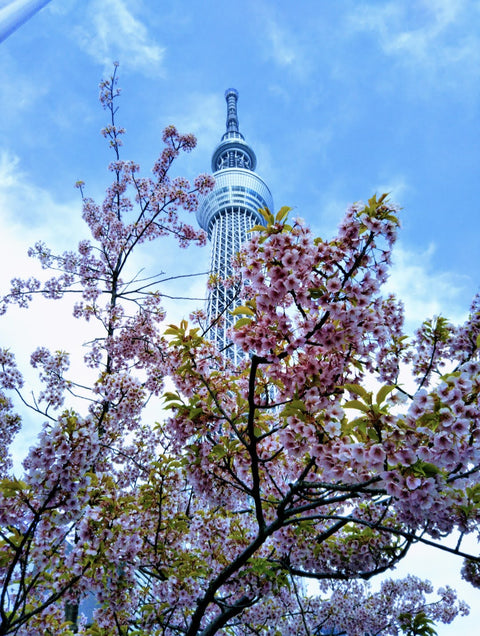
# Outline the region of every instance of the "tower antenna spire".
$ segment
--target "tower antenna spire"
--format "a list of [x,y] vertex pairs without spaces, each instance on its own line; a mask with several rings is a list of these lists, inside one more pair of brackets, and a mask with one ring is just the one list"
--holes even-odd
[[254,171],[256,166],[256,158],[253,149],[246,143],[243,135],[239,130],[239,123],[237,111],[238,92],[235,88],[230,88],[225,91],[225,98],[227,105],[226,131],[221,138],[220,143],[215,150],[212,157],[212,172],[228,168],[241,168]]
[[[237,110],[238,92],[235,88],[230,88],[225,91],[225,97],[227,104],[226,134],[224,135],[224,139],[232,133],[236,136],[239,135],[239,123]],[[241,135],[242,139],[244,137]]]

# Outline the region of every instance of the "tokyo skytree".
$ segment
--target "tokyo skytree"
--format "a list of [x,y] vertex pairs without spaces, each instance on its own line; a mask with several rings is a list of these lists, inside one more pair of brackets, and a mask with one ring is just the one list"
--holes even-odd
[[0,0],[0,43],[4,40],[50,1],[51,0]]
[[242,354],[229,341],[226,331],[238,319],[230,314],[237,304],[235,288],[231,286],[224,286],[221,282],[232,275],[232,259],[245,241],[249,239],[249,231],[255,224],[264,224],[264,220],[258,210],[262,208],[273,210],[273,201],[271,193],[264,181],[255,172],[257,157],[240,132],[237,111],[238,92],[231,88],[226,91],[227,112],[226,131],[212,156],[212,170],[215,181],[215,187],[202,201],[197,212],[197,218],[200,226],[205,230],[212,245],[210,273],[219,282],[213,286],[209,294],[207,308],[207,316],[210,326],[209,337],[233,362],[238,362]]

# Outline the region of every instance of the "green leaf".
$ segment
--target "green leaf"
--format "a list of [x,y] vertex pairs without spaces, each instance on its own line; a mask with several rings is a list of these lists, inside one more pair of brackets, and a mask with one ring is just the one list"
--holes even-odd
[[417,460],[417,462],[411,466],[411,469],[414,474],[427,477],[432,477],[436,475],[441,472],[439,468],[435,465],[431,463],[422,461],[423,460]]
[[373,426],[368,426],[366,430],[366,435],[367,433],[368,438],[376,442],[380,441],[379,435],[378,433]]
[[175,325],[169,325],[169,327],[165,330],[164,334],[167,335],[177,335],[180,333],[180,329]]
[[379,204],[384,202],[387,197],[388,197],[390,193],[383,193],[378,200],[378,202]]
[[299,413],[306,413],[306,408],[304,402],[297,399],[295,399],[285,405],[282,411],[282,415],[286,417],[293,415],[299,417]]
[[397,216],[392,214],[386,214],[384,218],[389,221],[393,222],[394,224],[398,226],[399,224],[399,220]]
[[377,394],[376,398],[376,402],[379,406],[385,399],[396,387],[393,385],[386,385],[382,387],[381,387]]
[[316,299],[321,297],[324,295],[326,287],[324,286],[320,287],[315,287],[311,288],[308,290],[312,299]]
[[180,396],[176,393],[169,392],[165,392],[163,396],[163,397],[166,402],[171,401],[176,401],[180,400]]
[[422,611],[414,616],[408,612],[399,615],[400,627],[406,636],[436,636],[437,633],[433,626],[434,624],[433,620],[426,615],[425,612]]
[[[179,402],[171,402],[168,404],[164,405],[163,409],[169,410],[178,409],[185,405]],[[159,429],[159,427],[156,428]]]
[[293,208],[291,208],[287,206],[283,206],[278,212],[276,215],[275,220],[278,222],[280,222],[288,215],[289,211]]
[[351,424],[355,425],[351,427],[354,432],[355,430],[355,433],[360,433],[363,437],[367,437],[367,428],[369,424],[369,421],[365,418],[358,418]]
[[8,529],[10,533],[8,537],[6,537],[6,541],[11,545],[17,548],[21,545],[23,539],[23,535],[20,533],[18,529],[12,526],[9,526]]
[[270,225],[274,222],[274,218],[273,215],[268,208],[261,208],[263,209],[259,209],[259,212],[264,218],[267,222],[268,225]]
[[480,484],[476,484],[476,485],[467,488],[466,491],[467,496],[471,499],[473,503],[477,505],[480,504]]
[[238,329],[246,325],[248,325],[252,324],[252,320],[246,317],[242,317],[244,318],[240,318],[234,325],[234,329]]
[[298,399],[294,399],[288,404],[294,409],[299,410],[303,412],[307,412],[306,411],[305,405],[303,401]]
[[236,308],[230,312],[232,316],[233,314],[234,316],[238,315],[244,315],[253,316],[255,315],[251,308],[248,307],[244,305]]
[[363,363],[359,360],[352,358],[351,363],[355,368],[362,372],[364,368],[364,367]]
[[1,551],[0,554],[0,567],[7,567],[11,562],[13,558],[13,553],[11,554],[7,552]]
[[218,444],[212,448],[210,454],[214,456],[218,459],[222,459],[227,454],[227,450],[224,445]]
[[365,402],[371,404],[371,394],[363,387],[359,385],[355,384],[346,384],[342,386],[350,392],[363,398]]
[[0,481],[0,491],[7,497],[11,497],[16,495],[20,491],[24,490],[27,486],[26,482],[19,480],[15,478],[11,479],[6,478],[1,480]]
[[347,408],[359,410],[365,413],[367,413],[370,411],[370,407],[364,403],[358,400],[351,400],[343,404],[343,408]]

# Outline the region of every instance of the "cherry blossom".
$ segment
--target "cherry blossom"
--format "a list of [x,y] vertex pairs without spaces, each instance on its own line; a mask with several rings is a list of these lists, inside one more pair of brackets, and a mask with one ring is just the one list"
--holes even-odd
[[[300,219],[288,220],[289,208],[263,212],[264,220],[235,259],[235,275],[224,283],[234,287],[241,300],[229,338],[245,354],[237,365],[208,339],[210,327],[201,308],[178,325],[170,324],[162,304],[162,278],[128,274],[130,261],[146,242],[173,235],[181,248],[206,238],[184,220],[214,183],[204,174],[192,183],[170,175],[175,158],[195,147],[195,138],[168,126],[152,177],[141,177],[138,164],[121,159],[123,129],[116,120],[118,93],[116,65],[112,76],[100,85],[100,100],[110,118],[102,132],[115,156],[109,167],[113,179],[101,204],[87,197],[85,183],[78,182],[91,239],[80,240],[77,248],[59,255],[40,242],[29,251],[45,270],[45,279],[15,279],[1,303],[3,313],[13,304],[27,309],[39,294],[53,301],[71,296],[73,317],[97,327],[96,335],[86,346],[84,362],[93,380],[86,384],[73,376],[67,352],[39,347],[30,357],[43,389],[31,397],[9,349],[0,350],[0,399],[2,471],[0,486],[0,634],[155,634],[188,636],[222,634],[433,634],[433,623],[448,623],[469,611],[448,586],[437,590],[420,579],[385,580],[375,593],[366,581],[393,569],[417,542],[453,553],[464,560],[463,577],[478,587],[479,556],[463,549],[463,536],[477,533],[480,516],[479,298],[475,298],[468,320],[459,328],[440,315],[424,322],[412,339],[403,332],[403,304],[392,296],[381,296],[398,227],[399,210],[384,195],[350,206],[333,239],[316,238]],[[26,408],[43,423],[41,433],[23,461],[23,473],[14,474],[8,448],[20,425],[20,408]],[[400,369],[409,369],[416,389],[408,391],[401,383]],[[455,531],[461,538],[453,547],[442,540]],[[95,602],[94,614],[81,616],[87,600]]]

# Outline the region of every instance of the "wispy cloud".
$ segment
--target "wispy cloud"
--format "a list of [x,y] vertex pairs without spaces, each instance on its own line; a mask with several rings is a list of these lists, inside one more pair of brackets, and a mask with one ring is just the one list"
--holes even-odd
[[462,323],[465,319],[469,308],[468,304],[463,304],[465,295],[471,281],[467,276],[463,276],[447,271],[440,271],[433,266],[433,258],[436,249],[432,243],[424,251],[414,251],[398,243],[393,250],[393,265],[390,277],[385,287],[386,291],[393,293],[404,302],[406,323],[407,329],[412,332],[426,319],[441,314],[456,323]]
[[[311,69],[308,52],[308,48],[305,44],[297,31],[289,25],[285,24],[279,19],[272,16],[270,10],[260,6],[256,9],[261,14],[262,32],[262,40],[265,58],[279,67],[284,71],[288,71],[291,76],[301,80],[306,78],[309,74]],[[307,28],[305,31],[305,37],[309,36]]]
[[477,2],[473,3],[462,0],[410,0],[401,3],[394,0],[384,3],[361,3],[347,19],[348,29],[352,32],[369,32],[377,39],[384,53],[391,56],[395,56],[399,64],[417,69],[426,69],[432,73],[442,73],[446,68],[457,67],[461,74],[470,73],[479,74],[478,61],[480,51],[480,36],[471,28],[472,20],[480,18],[480,7]]
[[88,9],[90,16],[88,29],[83,27],[77,29],[76,33],[81,45],[95,60],[109,68],[114,60],[121,60],[123,65],[134,69],[148,75],[163,75],[163,65],[165,48],[157,43],[149,33],[147,26],[136,17],[129,8],[131,4],[123,0],[91,0]]
[[[77,241],[89,234],[80,214],[81,203],[80,196],[70,201],[61,201],[50,191],[32,183],[19,158],[10,153],[0,151],[0,247],[3,265],[0,269],[0,297],[9,291],[11,278],[46,277],[37,261],[27,257],[27,249],[41,239],[56,253],[75,248]],[[11,306],[5,316],[0,317],[0,346],[10,347],[23,371],[27,387],[25,394],[29,397],[31,391],[38,392],[40,388],[36,372],[29,367],[30,354],[39,346],[65,350],[71,353],[71,377],[86,385],[91,383],[92,376],[83,363],[84,350],[82,344],[102,335],[95,320],[86,325],[72,317],[72,296],[56,302],[36,297],[30,311]],[[30,415],[29,409],[20,408],[24,421],[22,429],[16,438],[12,448],[15,465],[19,465],[38,432],[41,421]],[[162,286],[162,291],[173,296],[200,298],[205,296],[206,275],[174,281],[168,286]],[[158,245],[147,244],[146,249],[134,259],[131,270],[134,274],[145,268],[145,276],[155,274],[159,265]],[[204,306],[203,301],[167,300],[163,301],[169,312],[169,322],[178,322],[196,308]],[[195,273],[206,269],[206,250],[195,248],[187,251],[181,260],[185,273]],[[179,273],[178,248],[173,248],[165,238],[161,248],[169,251],[160,258],[169,273]],[[77,406],[81,411],[85,405],[78,402]],[[157,418],[160,410],[157,402]]]
[[313,188],[311,199],[317,202],[319,212],[315,215],[310,215],[312,219],[310,223],[314,234],[328,240],[337,234],[339,223],[343,218],[343,214],[350,205],[357,201],[365,201],[374,194],[380,195],[384,193],[389,194],[389,200],[393,203],[400,205],[405,195],[411,188],[407,180],[402,174],[397,174],[375,184],[363,191],[361,199],[349,199],[345,192],[352,188],[340,177],[332,181],[326,189],[323,185]]
[[[3,231],[16,232],[23,239],[32,237],[52,240],[59,243],[70,238],[78,228],[71,225],[78,217],[78,227],[83,223],[80,218],[81,199],[79,195],[75,200],[63,202],[57,201],[50,192],[32,184],[28,176],[22,169],[18,157],[4,150],[0,154],[0,222]],[[38,237],[39,227],[48,236]],[[2,244],[4,238],[2,234]]]
[[293,43],[292,35],[278,23],[271,18],[265,27],[269,45],[269,52],[272,59],[278,64],[285,67],[296,66],[300,63],[302,57],[299,49]]
[[[80,201],[61,202],[47,190],[32,184],[27,173],[22,170],[19,159],[10,153],[0,152],[0,248],[2,255],[2,266],[0,270],[0,296],[8,292],[13,277],[27,278],[33,276],[44,278],[39,263],[27,256],[27,250],[38,240],[43,240],[55,251],[73,247],[84,231],[79,212],[81,206]],[[9,347],[15,355],[25,380],[25,398],[30,399],[31,393],[40,390],[37,374],[30,366],[30,353],[40,346],[69,351],[75,348],[71,369],[81,383],[86,379],[85,368],[82,363],[83,351],[81,344],[97,335],[90,325],[85,326],[72,317],[72,309],[70,300],[54,301],[36,298],[30,311],[13,306],[1,317],[0,346]],[[15,466],[19,466],[29,446],[33,443],[42,421],[32,416],[32,412],[17,404],[23,420],[23,425],[12,446],[12,450]]]
[[[17,231],[22,238],[26,238],[28,234],[36,238],[49,238],[60,243],[65,239],[70,237],[78,228],[72,226],[72,220],[75,216],[80,217],[81,200],[79,195],[75,201],[60,202],[48,191],[32,184],[27,174],[22,171],[18,157],[3,150],[0,154],[0,222],[3,226],[2,231],[7,230],[11,232]],[[48,237],[37,237],[39,229],[48,234]],[[2,233],[2,244],[4,238]]]
[[[192,91],[179,104],[175,104],[173,111],[165,117],[165,123],[174,123],[181,132],[192,132],[197,138],[197,144],[199,148],[211,152],[220,141],[223,130],[222,123],[226,118],[226,106],[221,92],[216,93]],[[209,169],[207,164],[205,169]]]
[[[466,318],[470,305],[470,293],[472,289],[472,278],[467,275],[461,275],[445,269],[439,269],[438,264],[437,251],[434,243],[424,244],[423,248],[416,248],[403,242],[401,238],[394,246],[389,279],[382,289],[384,295],[392,293],[404,303],[407,332],[413,333],[423,321],[436,315],[442,315],[455,323],[462,323]],[[327,239],[335,235],[340,217],[339,211],[348,206],[338,193],[342,187],[341,183],[336,185],[335,190],[322,197],[322,192],[317,193],[321,212],[318,224],[313,226],[313,232]],[[405,192],[411,192],[411,186],[402,175],[397,175],[389,180],[379,184],[371,190],[371,194],[389,192],[392,202],[402,201]]]
[[0,70],[0,102],[2,105],[2,122],[0,122],[0,129],[5,127],[7,133],[16,127],[21,124],[26,110],[38,108],[39,101],[43,99],[49,90],[48,82],[34,84],[29,77],[19,71],[14,59],[6,53],[3,58]]

